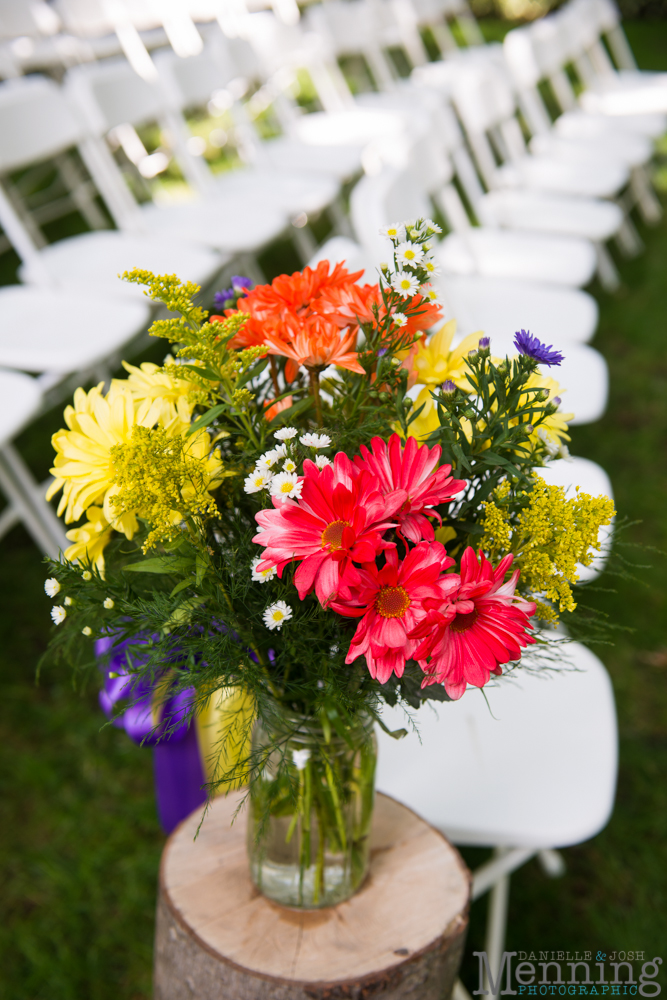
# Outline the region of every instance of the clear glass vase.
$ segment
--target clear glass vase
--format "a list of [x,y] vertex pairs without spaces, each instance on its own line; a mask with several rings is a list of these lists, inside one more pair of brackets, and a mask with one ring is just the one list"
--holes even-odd
[[253,752],[267,757],[260,774],[251,783],[248,828],[248,849],[251,877],[262,894],[281,904],[292,907],[315,908],[334,905],[350,897],[362,884],[368,872],[377,749],[372,720],[366,716],[357,718],[352,726],[344,728],[344,737],[327,727],[326,732],[320,720],[291,714],[277,714],[271,724],[256,722],[253,734]]

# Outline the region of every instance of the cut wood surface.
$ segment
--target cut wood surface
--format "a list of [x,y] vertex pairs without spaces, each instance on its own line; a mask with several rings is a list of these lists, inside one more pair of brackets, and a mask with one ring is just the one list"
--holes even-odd
[[251,882],[246,851],[246,819],[244,811],[231,823],[242,792],[215,799],[195,839],[202,811],[195,812],[172,834],[163,853],[158,904],[154,987],[156,1000],[282,1000],[378,998],[385,1000],[443,1000],[450,995],[457,974],[467,926],[470,877],[458,853],[444,838],[409,809],[378,793],[373,824],[370,874],[364,885],[349,901],[319,911],[285,908],[263,897]]

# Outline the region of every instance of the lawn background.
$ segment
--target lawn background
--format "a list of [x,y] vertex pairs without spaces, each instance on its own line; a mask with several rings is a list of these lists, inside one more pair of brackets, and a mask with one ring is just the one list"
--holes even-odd
[[[49,602],[43,592],[44,569],[29,537],[19,526],[0,542],[0,1000],[146,1000],[150,997],[154,905],[158,864],[164,840],[155,816],[150,751],[138,748],[119,730],[103,727],[95,691],[74,691],[66,670],[45,668],[37,684],[34,670],[49,637]],[[548,880],[534,861],[513,876],[507,945],[514,950],[644,950],[647,958],[665,954],[667,934],[667,559],[655,554],[652,568],[641,573],[649,587],[623,583],[615,593],[590,595],[599,608],[636,630],[614,646],[596,649],[611,673],[617,700],[621,741],[621,762],[616,809],[608,828],[592,841],[564,852],[568,872],[562,879]],[[572,452],[599,461],[611,477],[620,514],[641,522],[628,531],[628,539],[667,550],[667,219],[656,228],[641,230],[647,251],[636,260],[619,262],[624,286],[613,297],[598,293],[602,316],[594,345],[608,360],[612,385],[607,413],[598,424],[573,429]],[[667,22],[638,22],[626,26],[641,67],[667,70]],[[61,423],[59,412],[47,414],[23,434],[18,445],[38,477],[45,477],[50,461],[49,436]],[[485,901],[474,905],[463,973],[470,990],[477,987],[474,951],[483,947]],[[0,257],[0,274],[13,281],[13,255]],[[483,22],[489,37],[501,37],[507,25]],[[486,858],[484,851],[464,851],[471,866]],[[285,259],[273,272],[293,266]]]

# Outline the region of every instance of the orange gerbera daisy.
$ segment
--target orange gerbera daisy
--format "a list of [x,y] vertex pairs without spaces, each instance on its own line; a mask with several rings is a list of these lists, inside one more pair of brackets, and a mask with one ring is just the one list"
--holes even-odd
[[[341,327],[352,326],[374,321],[373,307],[377,305],[379,320],[383,319],[388,314],[381,295],[379,285],[359,285],[354,284],[327,289],[322,295],[319,309]],[[418,293],[410,301],[408,307],[409,311],[406,315],[407,323],[401,328],[404,334],[413,335],[434,325],[443,316],[441,307],[430,302]]]
[[285,380],[290,383],[296,376],[299,368],[303,364],[310,372],[318,372],[332,364],[364,375],[364,370],[357,360],[357,355],[354,350],[356,335],[356,327],[343,336],[337,325],[317,314],[296,318],[290,316],[286,318],[280,331],[266,331],[265,342],[270,352],[284,356],[288,359],[285,369]]

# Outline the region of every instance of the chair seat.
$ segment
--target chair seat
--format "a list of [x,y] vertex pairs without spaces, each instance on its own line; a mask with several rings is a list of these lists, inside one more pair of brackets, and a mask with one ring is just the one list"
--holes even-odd
[[[563,391],[562,412],[575,414],[570,424],[577,425],[591,423],[601,418],[605,412],[608,398],[609,376],[607,364],[603,356],[595,349],[585,344],[568,343],[562,336],[556,335],[553,340],[546,340],[563,353],[565,359],[558,367],[539,366],[539,370],[546,376],[553,378],[559,383]],[[516,355],[517,351],[513,344],[513,337],[496,337],[491,340],[491,353],[503,357]],[[530,332],[539,337],[537,330],[531,328]]]
[[639,71],[626,71],[599,78],[579,98],[584,110],[598,112],[614,116],[631,116],[637,114],[664,114],[667,110],[667,73],[646,73]]
[[[36,381],[27,375],[17,372],[7,371],[0,369],[0,447],[9,443],[38,412],[41,404],[42,397],[40,389]],[[25,316],[21,329],[25,331]],[[44,323],[49,321],[44,317]]]
[[300,170],[315,173],[333,174],[341,181],[346,181],[361,171],[361,152],[358,145],[331,145],[321,146],[309,144],[286,136],[282,136],[263,142],[263,151],[274,166],[282,170]]
[[304,212],[309,213],[318,213],[332,203],[339,193],[339,184],[337,178],[332,174],[306,172],[302,166],[300,171],[288,172],[269,167],[258,166],[248,169],[229,172],[217,177],[216,188],[222,196],[242,199],[244,204],[260,202],[290,213]]
[[544,342],[551,343],[584,343],[592,339],[597,327],[599,314],[597,302],[587,293],[573,288],[556,288],[551,285],[488,277],[446,275],[437,279],[437,286],[443,294],[449,308],[445,310],[448,318],[456,317],[459,331],[464,334],[480,330],[492,338],[509,337],[522,328],[529,329]]
[[[88,296],[96,294],[105,297],[119,297],[146,303],[146,298],[141,287],[119,280],[118,275],[135,267],[147,269],[157,274],[176,274],[182,279],[205,285],[217,275],[228,259],[208,248],[163,235],[158,239],[113,231],[97,231],[58,241],[41,250],[39,254],[58,287]],[[29,262],[20,267],[19,273],[22,281],[40,285],[40,277]]]
[[534,191],[519,191],[506,190],[489,192],[481,199],[478,208],[479,220],[486,225],[496,225],[514,229],[576,236],[604,243],[617,232],[623,223],[623,213],[618,205],[599,199],[571,197]]
[[613,163],[600,159],[591,159],[590,163],[582,163],[542,156],[527,156],[518,161],[506,164],[498,168],[496,176],[500,186],[514,188],[531,188],[596,198],[613,197],[625,187],[629,179],[628,168],[618,162]]
[[212,248],[227,254],[255,252],[281,236],[288,224],[287,212],[276,208],[270,209],[265,204],[255,202],[233,193],[180,204],[161,205],[150,203],[141,206],[142,223],[146,233],[161,238],[163,234],[174,239],[183,240]]
[[622,119],[614,118],[604,114],[584,112],[581,108],[563,113],[554,123],[554,128],[558,133],[572,138],[581,137],[595,138],[601,135],[608,134],[619,135],[621,132],[635,134],[653,139],[661,137],[667,130],[667,115],[659,114],[629,116]]
[[309,145],[329,147],[343,145],[351,146],[361,150],[373,139],[395,136],[399,137],[409,125],[408,115],[394,110],[376,109],[358,107],[353,109],[333,113],[317,112],[304,115],[294,123],[292,129],[294,137]]
[[[595,462],[576,456],[571,456],[569,460],[558,459],[541,468],[536,469],[536,473],[550,485],[563,487],[569,500],[576,496],[576,487],[579,486],[580,492],[594,496],[604,495],[613,500],[614,498],[611,482],[605,470]],[[601,549],[589,567],[578,564],[579,583],[585,583],[596,579],[603,570],[607,560],[613,534],[613,524],[599,528],[598,539]]]
[[[30,372],[54,372],[59,373],[80,372],[99,364],[149,326],[151,311],[148,302],[95,297],[90,294],[72,294],[23,286],[11,286],[0,289],[0,366],[20,369]],[[21,330],[26,336],[16,336]]]
[[620,134],[602,134],[588,139],[583,137],[571,137],[556,133],[536,136],[531,140],[530,149],[533,154],[551,156],[576,162],[590,160],[591,156],[602,156],[610,161],[617,161],[631,168],[641,166],[650,162],[653,154],[652,143],[648,137],[624,131]]
[[[571,663],[562,671],[540,675],[521,669],[480,692],[469,688],[461,701],[422,707],[414,718],[419,730],[397,741],[378,729],[379,754],[376,787],[409,806],[458,844],[545,848],[577,844],[597,834],[606,825],[613,807],[617,767],[617,733],[614,700],[609,676],[598,658],[584,646],[570,642],[562,653]],[[408,728],[405,714],[399,707],[382,709],[382,718],[389,729]]]
[[521,233],[488,228],[479,228],[460,233],[450,233],[438,246],[434,254],[445,273],[464,275],[477,273],[483,276],[512,278],[575,286],[585,285],[592,279],[596,266],[596,258],[593,246],[587,241],[574,238]]

